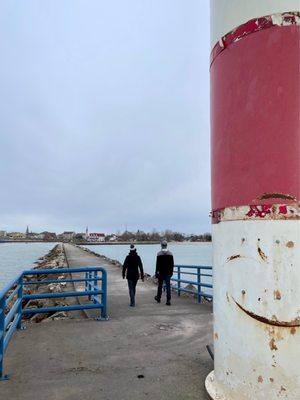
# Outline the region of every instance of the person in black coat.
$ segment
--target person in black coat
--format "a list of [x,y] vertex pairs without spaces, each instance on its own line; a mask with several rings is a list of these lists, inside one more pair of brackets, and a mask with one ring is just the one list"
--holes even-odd
[[158,280],[158,287],[157,294],[154,299],[160,304],[161,299],[163,283],[165,282],[166,286],[167,300],[165,305],[171,306],[171,285],[170,281],[173,274],[174,264],[174,260],[173,255],[167,248],[167,243],[164,239],[161,244],[162,250],[157,254],[156,269],[155,275]]
[[129,253],[126,257],[123,266],[122,273],[123,279],[127,278],[129,291],[130,301],[130,306],[135,308],[135,303],[136,285],[140,276],[143,282],[144,280],[144,274],[142,261],[140,257],[137,253],[135,246],[131,243]]

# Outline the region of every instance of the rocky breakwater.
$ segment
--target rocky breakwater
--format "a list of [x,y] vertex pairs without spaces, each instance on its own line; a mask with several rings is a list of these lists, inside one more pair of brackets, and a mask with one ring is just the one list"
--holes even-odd
[[[70,283],[65,282],[62,280],[68,278],[69,274],[43,274],[36,276],[24,277],[24,283],[23,294],[58,293],[70,290],[74,290]],[[47,254],[39,259],[36,264],[38,264],[32,269],[51,269],[56,270],[67,267],[67,263],[63,246],[62,244],[58,244]],[[38,299],[24,300],[22,306],[24,308],[39,308],[70,305],[70,300],[67,298],[61,297],[63,298],[45,299]],[[28,321],[37,323],[57,319],[63,319],[71,317],[68,313],[61,311],[59,312],[41,313],[31,314],[23,316],[23,319]],[[36,281],[36,284],[26,285],[26,281]],[[43,282],[47,280],[57,281],[49,284]]]

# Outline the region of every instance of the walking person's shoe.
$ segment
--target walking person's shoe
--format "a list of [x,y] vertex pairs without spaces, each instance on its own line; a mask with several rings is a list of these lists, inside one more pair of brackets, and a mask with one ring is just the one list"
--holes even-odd
[[171,306],[171,302],[169,301],[167,301],[166,304],[167,306]]
[[157,303],[160,303],[161,301],[156,295],[154,298]]
[[130,307],[135,307],[135,303],[130,303]]

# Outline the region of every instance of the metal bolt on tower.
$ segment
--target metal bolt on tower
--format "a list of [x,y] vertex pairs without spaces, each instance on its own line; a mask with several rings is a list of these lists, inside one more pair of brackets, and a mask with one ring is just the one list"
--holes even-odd
[[300,396],[300,11],[300,0],[211,0],[212,36],[211,73],[212,179],[213,258],[214,268],[214,332],[215,370],[206,378],[206,388],[212,400],[271,400],[276,399],[299,400]]

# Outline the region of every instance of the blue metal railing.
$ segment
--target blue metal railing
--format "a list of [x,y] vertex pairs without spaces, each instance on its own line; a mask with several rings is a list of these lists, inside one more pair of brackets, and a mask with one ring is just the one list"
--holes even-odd
[[[22,273],[0,291],[0,380],[5,380],[9,378],[4,373],[4,355],[10,341],[14,333],[17,329],[21,329],[22,315],[42,313],[49,313],[61,311],[70,311],[92,309],[100,309],[100,315],[98,320],[107,320],[107,274],[105,268],[94,266],[96,267],[67,268],[51,269],[27,270]],[[57,283],[61,282],[72,283],[80,282],[85,284],[84,290],[80,291],[51,292],[30,294],[25,294],[23,290],[25,286]],[[23,308],[23,302],[28,300],[39,299],[65,298],[68,297],[87,297],[91,302],[82,304],[47,307],[41,307]],[[56,274],[71,274],[71,278],[67,278],[60,276],[59,279],[33,280],[40,275],[54,275]],[[79,274],[85,273],[85,278],[73,278],[73,274]]]
[[[207,298],[213,298],[213,294],[211,293],[204,292],[202,288],[206,288],[213,289],[212,279],[211,279],[211,283],[205,282],[203,281],[203,277],[206,277],[207,282],[208,278],[212,278],[212,271],[212,266],[181,265],[175,265],[174,272],[176,276],[171,278],[171,282],[177,283],[171,287],[177,291],[179,297],[182,292],[190,293],[196,295],[198,303],[201,303],[202,297]],[[183,287],[182,284],[192,285],[196,287],[195,290],[187,287]],[[187,275],[196,277],[192,280],[185,279]]]

